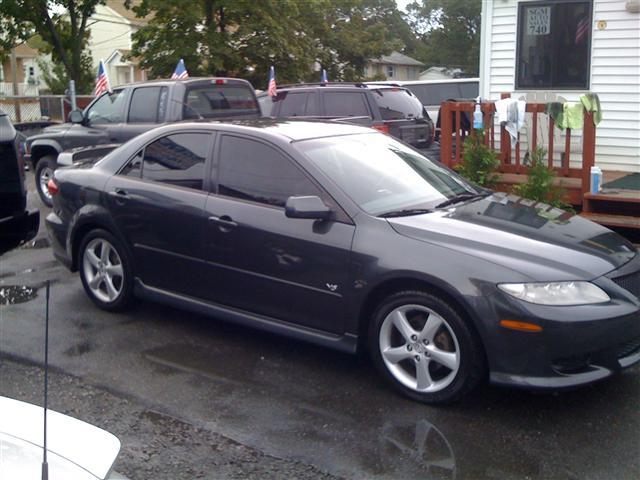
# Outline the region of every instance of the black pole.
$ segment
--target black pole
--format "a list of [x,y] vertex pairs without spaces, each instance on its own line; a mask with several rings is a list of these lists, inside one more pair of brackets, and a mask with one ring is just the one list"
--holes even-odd
[[42,473],[41,478],[43,480],[48,480],[47,446],[47,420],[48,398],[48,357],[49,335],[49,309],[50,287],[50,282],[47,280],[46,287],[46,296],[45,319],[45,351],[44,374],[44,430],[43,453]]

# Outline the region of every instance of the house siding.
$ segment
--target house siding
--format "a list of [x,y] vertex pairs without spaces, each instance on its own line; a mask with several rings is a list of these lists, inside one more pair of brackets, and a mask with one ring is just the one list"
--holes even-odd
[[[598,93],[603,111],[603,121],[597,126],[596,147],[596,164],[604,169],[640,172],[640,14],[626,11],[625,6],[628,0],[594,0],[591,49],[590,91]],[[483,51],[481,55],[481,81],[480,90],[483,97],[495,100],[500,98],[501,93],[509,91],[515,99],[525,95],[532,90],[515,90],[515,76],[518,4],[529,0],[508,0],[494,1],[488,0],[483,7]],[[585,90],[560,90],[552,92],[572,102],[577,102]],[[596,25],[601,20],[607,22],[606,29],[599,30]],[[575,132],[576,138],[578,142],[580,132]]]

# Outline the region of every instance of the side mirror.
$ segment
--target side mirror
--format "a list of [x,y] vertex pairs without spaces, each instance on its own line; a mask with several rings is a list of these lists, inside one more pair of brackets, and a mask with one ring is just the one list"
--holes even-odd
[[296,197],[292,196],[287,199],[285,207],[285,215],[289,218],[316,219],[328,219],[332,213],[330,208],[326,206],[322,200],[316,196],[302,196]]
[[81,110],[74,110],[70,112],[69,117],[68,117],[70,122],[74,124],[82,124],[84,120],[84,116]]

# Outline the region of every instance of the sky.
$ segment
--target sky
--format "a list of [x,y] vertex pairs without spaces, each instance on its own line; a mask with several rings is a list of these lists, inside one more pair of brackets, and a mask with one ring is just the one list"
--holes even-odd
[[413,2],[415,0],[396,0],[396,3],[400,11],[406,11],[406,7],[408,4]]

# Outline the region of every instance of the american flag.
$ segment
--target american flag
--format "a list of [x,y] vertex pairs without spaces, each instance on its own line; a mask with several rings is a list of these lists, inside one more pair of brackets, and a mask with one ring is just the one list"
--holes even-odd
[[96,79],[94,92],[94,96],[98,96],[107,91],[111,91],[111,89],[107,74],[102,60],[101,60],[99,64],[98,73]]
[[325,84],[328,83],[328,79],[326,69],[323,69],[322,71],[321,80],[321,84]]
[[180,80],[189,78],[189,75],[187,70],[186,69],[185,64],[183,59],[180,59],[176,67],[174,72],[171,77],[171,79],[180,79]]
[[576,29],[575,40],[576,45],[580,44],[587,36],[589,30],[590,24],[589,18],[585,16],[579,21]]
[[273,66],[271,66],[270,69],[269,73],[268,88],[268,95],[274,98],[277,94],[277,90],[275,76],[275,71]]

